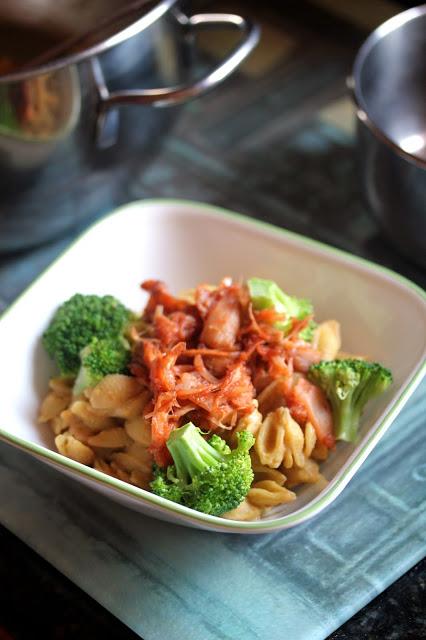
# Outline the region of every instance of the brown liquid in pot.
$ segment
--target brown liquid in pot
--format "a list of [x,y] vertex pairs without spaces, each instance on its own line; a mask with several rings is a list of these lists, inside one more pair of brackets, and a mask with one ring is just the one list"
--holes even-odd
[[4,22],[0,22],[0,76],[11,73],[18,70],[20,66],[31,61],[35,57],[58,43],[61,39],[67,36],[64,34],[58,35],[41,29]]

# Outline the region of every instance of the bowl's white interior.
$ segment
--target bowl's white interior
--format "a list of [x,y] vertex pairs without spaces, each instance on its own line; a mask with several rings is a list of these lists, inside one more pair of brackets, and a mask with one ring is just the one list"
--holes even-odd
[[[248,223],[240,219],[219,216],[210,209],[187,203],[158,202],[136,203],[103,220],[90,230],[25,293],[0,322],[0,428],[30,442],[52,447],[52,439],[48,428],[38,425],[36,419],[39,403],[46,391],[48,378],[54,370],[40,344],[40,337],[56,307],[75,292],[115,295],[134,310],[141,310],[146,299],[138,284],[146,278],[158,278],[167,282],[174,293],[189,288],[200,282],[218,282],[225,274],[237,278],[246,278],[255,275],[276,280],[289,293],[312,299],[318,320],[334,318],[341,322],[344,351],[367,355],[392,369],[395,382],[390,391],[369,405],[363,419],[359,448],[380,417],[408,383],[424,359],[426,350],[425,303],[415,290],[384,272],[376,271],[368,266],[299,239]],[[354,452],[354,446],[341,444],[322,468],[325,475],[330,481]],[[297,502],[275,511],[274,515],[287,513],[303,506],[319,492],[316,487],[301,487]]]

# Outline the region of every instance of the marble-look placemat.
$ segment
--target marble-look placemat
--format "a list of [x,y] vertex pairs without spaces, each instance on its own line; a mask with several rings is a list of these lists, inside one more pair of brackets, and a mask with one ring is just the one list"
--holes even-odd
[[371,456],[334,504],[313,520],[293,529],[272,534],[254,536],[210,533],[163,523],[140,515],[98,495],[6,444],[0,444],[0,522],[146,640],[252,640],[259,639],[322,640],[424,556],[426,537],[426,430],[424,426],[426,403],[426,385],[422,384]]

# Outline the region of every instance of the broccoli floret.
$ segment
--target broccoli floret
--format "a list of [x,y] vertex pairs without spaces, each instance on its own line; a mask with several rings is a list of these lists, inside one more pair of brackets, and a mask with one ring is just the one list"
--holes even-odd
[[154,479],[150,484],[152,491],[156,494],[173,502],[182,503],[182,489],[176,477],[175,465],[171,465],[167,468],[167,472],[156,465],[154,465],[153,470]]
[[74,395],[78,395],[82,393],[85,388],[94,386],[105,376],[109,374],[126,373],[128,364],[130,359],[130,346],[124,338],[107,338],[103,339],[93,338],[92,342],[80,352],[81,365],[76,379],[74,385],[73,391]]
[[231,450],[222,438],[214,434],[207,442],[202,436],[200,430],[191,422],[180,428],[172,431],[167,442],[167,446],[175,463],[165,470],[156,467],[154,471],[154,479],[151,483],[151,489],[156,494],[199,511],[214,515],[220,515],[237,507],[248,493],[253,479],[253,474],[249,450],[254,442],[254,437],[249,431],[238,432],[238,443],[236,449]]
[[124,330],[132,315],[130,311],[114,297],[109,295],[105,296],[76,294],[58,308],[48,328],[43,336],[43,343],[50,356],[55,360],[62,376],[76,376],[80,366],[80,353],[83,348],[90,344],[94,337],[101,339],[119,336]]
[[290,296],[282,291],[282,290],[274,281],[257,278],[252,278],[247,281],[250,296],[254,309],[259,310],[270,308],[274,308],[276,312],[285,314],[287,320],[275,323],[275,327],[286,333],[292,328],[292,319],[301,320],[308,316],[313,314],[313,307],[310,301]]
[[361,414],[368,400],[378,395],[387,389],[392,382],[392,375],[390,371],[378,363],[372,363],[357,359],[346,359],[342,360],[324,361],[310,367],[308,374],[309,379],[323,390],[329,399],[333,413],[335,435],[337,439],[354,442],[357,437]]
[[307,326],[298,333],[299,338],[307,342],[312,342],[314,335],[314,333],[317,327],[318,326],[316,322],[312,320],[310,320]]

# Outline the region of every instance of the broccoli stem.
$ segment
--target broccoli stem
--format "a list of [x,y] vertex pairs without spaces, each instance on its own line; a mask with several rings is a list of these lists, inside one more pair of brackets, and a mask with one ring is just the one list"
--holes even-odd
[[353,407],[353,399],[351,394],[346,399],[339,402],[331,402],[332,406],[335,426],[335,438],[349,442],[355,442],[358,434],[358,428],[360,417],[360,412],[357,407]]
[[189,423],[184,426],[171,432],[167,442],[167,446],[173,458],[175,465],[177,478],[187,484],[191,482],[195,476],[209,468],[215,466],[225,458],[203,439],[198,428],[193,423]]

